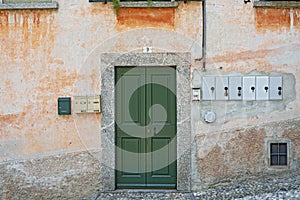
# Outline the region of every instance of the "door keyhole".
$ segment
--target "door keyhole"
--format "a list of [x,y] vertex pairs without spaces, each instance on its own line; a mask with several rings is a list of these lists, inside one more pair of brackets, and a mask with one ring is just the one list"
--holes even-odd
[[243,88],[239,87],[238,88],[238,96],[241,96],[241,89]]
[[265,86],[264,88],[267,93],[269,88],[268,87],[268,86]]
[[215,89],[214,87],[211,87],[211,92],[213,93]]
[[281,95],[282,93],[282,87],[279,86],[278,89],[278,95]]

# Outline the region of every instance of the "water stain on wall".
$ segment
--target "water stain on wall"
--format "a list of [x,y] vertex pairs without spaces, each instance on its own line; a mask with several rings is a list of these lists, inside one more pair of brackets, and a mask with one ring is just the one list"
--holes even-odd
[[118,10],[117,19],[117,24],[121,27],[133,28],[138,27],[140,28],[147,27],[172,28],[174,27],[175,8],[121,8]]
[[255,25],[258,31],[265,32],[268,30],[275,31],[282,31],[285,29],[289,29],[291,24],[290,12],[290,8],[281,9],[283,8],[258,8],[256,9],[255,10]]
[[[265,61],[265,58],[272,58],[277,57],[283,53],[281,52],[295,52],[299,51],[299,46],[298,44],[294,44],[283,46],[279,44],[276,48],[275,43],[265,44],[263,45],[261,49],[254,50],[242,51],[237,52],[231,51],[226,52],[225,55],[220,55],[209,58],[207,58],[207,62],[208,64],[219,63],[228,63],[228,64],[240,62],[244,62],[254,60],[259,64],[256,67],[257,70],[262,71],[271,71],[274,66],[270,66],[268,62]],[[237,66],[227,66],[225,70],[224,71],[238,70],[245,71],[245,68],[241,68],[241,69]],[[285,66],[283,66],[276,66],[276,68],[281,68]]]
[[31,56],[37,56],[36,52],[32,55],[33,51],[39,48],[43,48],[43,51],[49,55],[54,41],[53,26],[54,16],[52,11],[44,10],[18,10],[16,11],[4,11],[0,12],[0,25],[1,29],[0,32],[3,40],[2,44],[0,48],[2,53],[5,50],[7,57],[8,55],[7,61],[18,59],[22,59],[26,60]]
[[300,28],[300,9],[294,9],[293,12],[293,19],[294,21],[293,20],[294,25],[296,28]]

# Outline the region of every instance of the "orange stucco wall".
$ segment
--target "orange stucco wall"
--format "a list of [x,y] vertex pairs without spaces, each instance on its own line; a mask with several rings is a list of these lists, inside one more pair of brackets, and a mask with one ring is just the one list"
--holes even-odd
[[[59,10],[0,10],[0,95],[0,161],[12,160],[64,152],[99,149],[101,141],[99,136],[101,114],[74,114],[60,117],[57,113],[57,98],[65,96],[88,95],[101,94],[101,67],[100,54],[110,52],[142,52],[145,46],[153,46],[153,52],[192,52],[192,70],[201,69],[202,63],[194,59],[201,58],[202,22],[202,13],[201,2],[180,2],[178,8],[122,8],[116,13],[111,3],[90,3],[86,1],[59,0]],[[207,57],[206,70],[221,73],[236,71],[246,73],[255,70],[262,72],[274,72],[292,74],[295,78],[296,98],[289,103],[285,109],[271,113],[260,113],[256,116],[232,119],[221,125],[213,126],[197,121],[192,121],[195,139],[220,129],[227,130],[234,128],[299,118],[300,102],[299,86],[300,80],[300,8],[253,8],[251,4],[246,4],[242,1],[221,1],[213,0],[207,2]],[[198,148],[197,158],[200,164],[210,154],[220,153],[222,149],[208,139],[208,143]],[[220,142],[225,144],[239,135],[229,134]],[[260,134],[261,139],[267,135]]]

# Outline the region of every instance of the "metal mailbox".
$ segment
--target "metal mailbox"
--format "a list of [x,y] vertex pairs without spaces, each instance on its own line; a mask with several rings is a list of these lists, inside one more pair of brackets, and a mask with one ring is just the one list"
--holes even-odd
[[[283,80],[282,76],[204,76],[202,79],[202,100],[243,100],[247,101],[258,100],[283,100]],[[193,93],[195,100],[197,96],[198,97],[199,91],[197,91],[198,93]]]
[[228,77],[226,76],[217,76],[216,79],[216,100],[228,100],[229,94]]
[[256,79],[256,100],[268,100],[269,98],[269,77],[267,76],[257,76]]
[[86,96],[75,96],[74,99],[74,112],[77,113],[85,113],[87,110],[87,100]]
[[270,86],[269,99],[272,100],[282,100],[283,98],[283,91],[282,76],[273,76],[269,77],[269,88]]
[[216,96],[216,92],[215,77],[213,76],[205,76],[204,78],[203,76],[202,83],[202,91],[203,91],[202,95],[202,99],[205,100],[215,100]]
[[71,113],[71,98],[69,97],[62,97],[58,98],[58,114],[61,115],[70,115]]
[[97,95],[93,96],[75,96],[74,99],[74,112],[77,113],[96,113],[100,112],[100,95]]
[[242,96],[243,94],[243,100],[255,100],[256,93],[255,90],[256,92],[255,76],[246,76],[244,77],[243,78],[243,91]]
[[100,112],[100,95],[96,95],[98,96],[88,96],[87,99],[87,112],[93,113],[97,112],[96,113]]
[[229,99],[232,100],[242,100],[242,77],[238,76],[232,76],[234,77],[229,77]]

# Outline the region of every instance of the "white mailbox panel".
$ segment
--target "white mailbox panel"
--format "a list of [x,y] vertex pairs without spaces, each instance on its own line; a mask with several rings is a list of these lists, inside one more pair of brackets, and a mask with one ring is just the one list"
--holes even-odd
[[228,78],[227,76],[217,76],[216,79],[216,100],[228,100],[229,93]]
[[215,77],[211,76],[205,76],[204,78],[203,76],[202,83],[202,99],[205,100],[215,100],[216,90],[215,81]]
[[74,99],[74,112],[77,113],[85,113],[87,110],[87,98],[83,96],[75,96]]
[[255,96],[256,94],[255,89],[256,91],[255,85],[256,87],[255,80],[255,76],[244,76],[243,79],[243,85],[242,90],[243,90],[242,94],[243,96],[243,100],[255,100]]
[[269,85],[269,77],[267,76],[257,76],[256,79],[256,100],[268,100],[269,98],[269,90],[270,92]]
[[100,97],[99,95],[97,96],[88,96],[87,99],[87,108],[88,108],[87,112],[95,113],[100,112]]
[[272,76],[270,77],[269,78],[269,88],[270,86],[269,99],[272,100],[282,100],[283,98],[283,89],[282,80],[282,76]]
[[238,76],[240,77],[229,77],[229,99],[232,100],[242,100],[242,77]]

